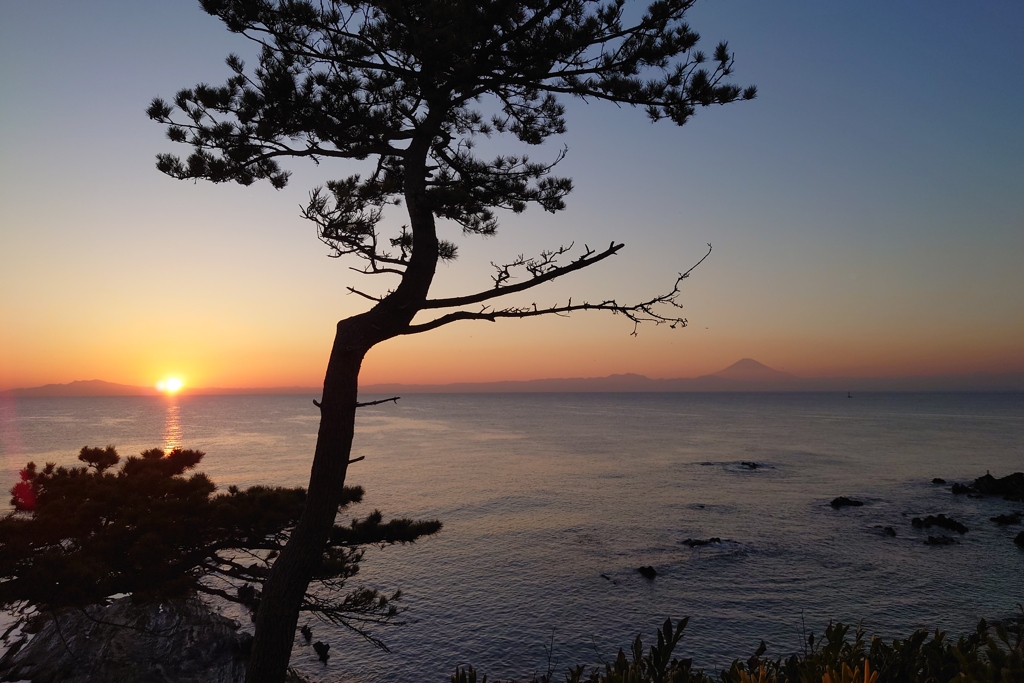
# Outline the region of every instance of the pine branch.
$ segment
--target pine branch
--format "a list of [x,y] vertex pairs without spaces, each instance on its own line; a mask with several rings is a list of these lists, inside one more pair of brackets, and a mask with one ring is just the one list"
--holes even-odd
[[457,311],[439,317],[425,323],[409,325],[402,334],[415,334],[432,330],[451,323],[466,320],[483,320],[494,322],[500,319],[513,318],[528,318],[548,315],[565,316],[573,312],[586,311],[604,311],[623,315],[634,323],[631,335],[635,337],[640,323],[651,323],[655,325],[667,324],[674,329],[687,326],[687,320],[682,317],[664,314],[658,309],[663,306],[678,309],[683,309],[677,300],[681,292],[680,287],[682,283],[711,253],[711,244],[709,249],[699,261],[686,271],[679,274],[669,291],[638,303],[630,304],[621,304],[613,299],[595,303],[573,304],[571,298],[566,304],[547,307],[539,307],[535,304],[529,307],[512,307],[501,309],[492,309],[485,306],[479,311]]

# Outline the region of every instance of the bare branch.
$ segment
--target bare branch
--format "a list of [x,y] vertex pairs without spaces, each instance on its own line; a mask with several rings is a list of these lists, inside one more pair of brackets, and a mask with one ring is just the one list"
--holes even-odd
[[399,396],[395,396],[389,398],[366,402],[356,402],[356,408],[377,405],[389,402],[395,402],[397,405],[397,401],[401,398]]
[[361,291],[353,287],[350,286],[345,288],[351,293],[356,294],[364,298],[374,302],[378,303],[383,300],[383,298],[374,296]]
[[[625,246],[621,243],[617,244],[612,242],[607,249],[597,254],[587,247],[584,254],[567,266],[557,266],[555,259],[572,247],[561,247],[554,252],[543,252],[538,259],[526,260],[521,256],[511,263],[496,267],[499,272],[494,277],[495,285],[493,289],[466,296],[427,300],[421,309],[447,308],[473,304],[514,293],[523,291],[594,264],[615,254]],[[524,267],[534,276],[529,279],[512,285],[502,285],[511,279],[511,268]]]
[[[357,268],[350,265],[349,269],[362,274],[393,274],[401,276],[405,274],[405,270],[400,270],[396,268],[387,268],[377,266],[372,262],[363,268]],[[403,262],[401,264],[404,268],[407,264]],[[377,261],[384,261],[378,258]]]
[[661,313],[660,307],[667,306],[676,309],[682,309],[682,304],[678,303],[681,283],[711,254],[712,247],[709,242],[708,250],[703,257],[686,271],[679,274],[669,291],[636,304],[621,304],[612,299],[596,303],[585,302],[573,305],[571,298],[566,304],[547,307],[537,307],[536,303],[528,307],[512,307],[501,309],[492,309],[484,305],[480,311],[456,311],[439,317],[424,323],[408,326],[402,334],[415,334],[431,330],[453,322],[464,320],[485,320],[493,322],[503,318],[526,318],[547,315],[556,315],[563,316],[576,311],[606,311],[625,316],[635,324],[631,335],[636,336],[639,324],[646,322],[656,325],[667,324],[673,329],[687,326],[686,318]]

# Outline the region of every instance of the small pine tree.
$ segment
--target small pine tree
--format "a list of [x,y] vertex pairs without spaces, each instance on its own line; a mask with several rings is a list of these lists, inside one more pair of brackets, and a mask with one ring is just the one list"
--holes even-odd
[[[129,594],[137,601],[155,601],[197,593],[215,595],[254,610],[259,606],[263,583],[303,510],[306,494],[303,488],[230,487],[222,494],[205,474],[192,472],[205,454],[199,451],[175,449],[168,453],[155,448],[122,461],[114,447],[83,448],[78,456],[85,466],[61,468],[50,462],[40,470],[30,461],[11,490],[14,512],[0,520],[0,606],[29,605],[48,610],[102,603],[117,594]],[[357,574],[365,545],[407,543],[440,530],[440,521],[385,520],[377,510],[349,525],[335,525],[303,601],[303,610],[338,624],[349,626],[377,645],[384,646],[367,628],[391,620],[397,613],[398,592],[389,596],[367,589],[343,592],[346,581]],[[364,492],[361,487],[345,487],[339,510],[362,500]]]

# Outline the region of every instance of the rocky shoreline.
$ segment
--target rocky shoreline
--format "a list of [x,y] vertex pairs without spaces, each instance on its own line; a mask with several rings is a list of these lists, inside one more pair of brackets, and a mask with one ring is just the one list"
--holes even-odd
[[243,683],[251,636],[240,632],[238,623],[215,613],[201,600],[194,598],[157,603],[134,604],[130,597],[123,597],[106,605],[64,610],[56,614],[38,614],[27,620],[20,634],[12,634],[9,649],[0,660],[0,680],[29,680],[35,683],[88,683],[98,681],[113,681],[157,683]]
[[[95,681],[144,681],[148,683],[243,683],[251,636],[240,631],[239,623],[218,614],[198,598],[152,603],[136,603],[124,596],[107,604],[36,615],[25,620],[20,630],[12,629],[2,637],[9,649],[0,660],[0,681],[30,680],[34,683],[89,683]],[[968,485],[952,483],[950,492],[979,498],[999,496],[1010,501],[1024,501],[1024,472],[996,479],[989,473]],[[942,513],[913,519],[910,524],[916,529],[938,528],[964,535],[968,527]],[[992,517],[990,521],[1001,526],[1022,524],[1024,510]],[[722,539],[715,537],[704,539],[688,538],[680,543],[691,548],[721,545]],[[834,509],[864,506],[863,502],[840,495],[828,504]],[[960,541],[949,535],[928,536],[925,545],[957,545]],[[635,570],[649,581],[659,575],[654,566],[641,566]],[[897,536],[894,528],[877,526],[885,536]],[[1024,530],[1013,541],[1024,551]],[[945,480],[935,479],[932,483],[946,485]],[[326,660],[326,644],[316,643],[325,646],[321,659]],[[293,673],[289,681],[302,681]]]

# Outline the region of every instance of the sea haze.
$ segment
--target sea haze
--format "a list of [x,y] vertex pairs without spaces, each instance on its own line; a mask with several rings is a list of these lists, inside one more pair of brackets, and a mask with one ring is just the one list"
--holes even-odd
[[[412,546],[370,549],[357,583],[405,592],[406,626],[378,630],[394,652],[379,653],[351,634],[313,622],[315,636],[333,646],[326,669],[300,638],[292,659],[303,671],[327,681],[444,680],[457,664],[471,663],[495,680],[547,670],[549,645],[559,668],[612,656],[639,632],[650,635],[665,618],[692,617],[679,653],[710,670],[751,654],[763,637],[772,656],[800,650],[805,631],[819,633],[830,619],[862,624],[868,632],[889,638],[907,635],[917,627],[966,632],[981,618],[1009,617],[1024,598],[1024,553],[1011,542],[1020,527],[997,527],[988,517],[1023,509],[1024,504],[954,495],[931,478],[967,482],[988,471],[997,477],[1024,469],[1024,394],[848,394],[844,393],[531,394],[415,395],[360,411],[354,454],[367,458],[350,468],[349,482],[367,488],[366,502],[345,516],[381,509],[387,515],[442,519],[443,532]],[[0,401],[0,461],[5,489],[27,460],[73,464],[80,447],[113,444],[126,456],[154,446],[181,445],[208,453],[201,466],[219,485],[305,485],[319,417],[310,396],[252,396],[9,398]],[[928,531],[911,528],[911,518],[942,512],[970,527],[954,546],[926,546]],[[840,494],[863,501],[863,507],[833,510],[828,502]],[[720,537],[722,543],[690,548],[683,540]],[[634,570],[650,564],[659,574],[652,582]]]

